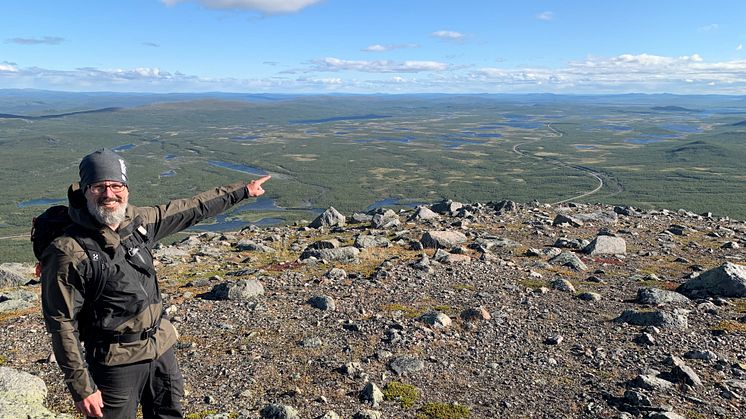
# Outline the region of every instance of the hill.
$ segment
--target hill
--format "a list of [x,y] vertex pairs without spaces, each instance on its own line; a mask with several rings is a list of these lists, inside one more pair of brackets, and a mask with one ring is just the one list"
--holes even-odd
[[[699,292],[691,289],[696,278],[712,277],[715,268],[727,265],[736,284],[745,269],[746,222],[681,211],[652,210],[584,204],[520,204],[504,201],[482,204],[439,203],[426,209],[349,214],[346,221],[309,229],[304,222],[288,227],[252,228],[226,233],[203,233],[155,250],[169,314],[181,333],[176,352],[187,382],[186,410],[194,417],[258,417],[270,404],[297,411],[299,417],[361,417],[476,418],[527,417],[595,418],[602,417],[740,417],[746,388],[746,272],[740,278],[740,294],[725,294],[713,280]],[[5,366],[41,377],[50,391],[46,405],[56,412],[71,412],[72,405],[56,365],[49,362],[49,344],[36,301],[40,286],[33,282],[4,290],[1,305],[20,299],[13,292],[26,293],[29,308],[10,311],[0,316],[0,352]]]

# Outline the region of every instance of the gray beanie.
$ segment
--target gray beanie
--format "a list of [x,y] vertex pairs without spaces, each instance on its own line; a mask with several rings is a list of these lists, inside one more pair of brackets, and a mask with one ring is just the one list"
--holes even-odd
[[119,155],[108,149],[100,149],[84,157],[79,165],[80,183],[81,189],[85,189],[91,184],[105,180],[123,182],[121,183],[128,184],[127,168],[125,162]]

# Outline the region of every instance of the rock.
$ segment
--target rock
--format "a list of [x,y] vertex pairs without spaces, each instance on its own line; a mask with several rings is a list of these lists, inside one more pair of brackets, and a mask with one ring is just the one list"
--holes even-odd
[[238,242],[236,245],[237,250],[242,251],[250,251],[257,252],[270,253],[277,252],[274,248],[255,242],[251,240],[246,239]]
[[567,224],[574,227],[579,227],[583,225],[583,222],[576,218],[569,215],[563,214],[557,214],[555,218],[552,223],[553,226],[559,226],[557,225]]
[[329,411],[325,413],[323,414],[325,415],[319,416],[315,419],[341,419],[339,415],[335,412],[333,411]]
[[361,213],[353,213],[351,221],[355,223],[370,223],[372,220],[373,216],[369,214]]
[[34,307],[38,298],[36,293],[26,290],[13,290],[0,293],[0,312],[8,312],[27,308]]
[[449,316],[443,313],[435,311],[431,311],[420,316],[419,320],[427,324],[436,328],[446,328],[451,326],[452,322]]
[[477,307],[475,308],[471,308],[463,310],[460,314],[461,319],[468,322],[471,321],[486,321],[491,319],[490,313],[483,307]]
[[439,214],[445,214],[453,216],[463,207],[462,203],[449,200],[445,200],[435,204],[431,206],[431,210]]
[[2,263],[0,266],[0,288],[17,287],[25,284],[34,277],[34,268],[32,265],[17,263]]
[[640,288],[637,292],[637,298],[636,302],[640,304],[655,305],[672,304],[676,304],[680,305],[689,304],[691,301],[685,296],[676,292],[664,290],[656,288]]
[[327,228],[334,227],[341,227],[345,226],[346,222],[345,216],[340,213],[334,208],[330,207],[321,214],[309,224],[309,227],[315,228],[319,228],[323,227]]
[[377,247],[381,247],[383,248],[391,246],[391,242],[384,236],[370,235],[358,235],[355,240],[354,246],[361,249]]
[[370,382],[366,384],[360,395],[361,400],[371,403],[374,408],[379,406],[379,404],[383,401],[384,397],[383,393],[376,384]]
[[639,388],[656,391],[673,389],[674,383],[670,381],[663,379],[653,375],[638,375],[635,379],[631,380],[627,385],[630,387]]
[[601,296],[600,294],[592,292],[584,292],[580,294],[579,293],[578,297],[580,300],[587,301],[600,301],[602,297]]
[[626,254],[626,242],[623,238],[604,235],[597,237],[587,246],[583,249],[583,252],[592,256],[606,254],[619,255]]
[[371,227],[378,229],[387,229],[397,227],[401,224],[400,220],[398,216],[394,211],[389,209],[383,213],[379,213],[374,215],[371,221]]
[[382,413],[378,411],[368,410],[369,409],[364,409],[358,412],[357,412],[353,415],[353,419],[382,419]]
[[681,358],[671,355],[665,362],[673,366],[669,376],[672,377],[675,382],[681,382],[694,387],[699,387],[703,385],[701,380],[694,370],[685,364]]
[[316,336],[311,336],[313,337],[307,337],[303,339],[299,342],[299,345],[304,348],[310,349],[311,348],[316,348],[321,347],[323,343],[321,339],[322,338],[320,338]]
[[264,294],[264,287],[257,279],[244,279],[234,283],[222,283],[214,286],[211,292],[212,297],[218,300],[245,301],[250,300],[260,295]]
[[12,368],[0,366],[0,418],[44,418],[53,419],[57,416],[44,407],[45,399],[47,395],[47,387],[42,379],[28,373],[16,370]]
[[503,200],[496,203],[490,202],[487,205],[493,209],[498,215],[502,215],[507,213],[514,212],[518,211],[519,207],[514,201],[508,200]]
[[347,246],[345,247],[330,249],[320,249],[322,250],[308,249],[304,250],[300,257],[301,260],[307,259],[313,257],[317,259],[322,259],[328,261],[337,261],[345,263],[355,263],[359,260],[357,258],[360,252],[358,248],[351,246]]
[[567,252],[563,252],[555,257],[549,260],[549,262],[555,265],[566,266],[570,267],[578,271],[584,271],[588,269],[586,265],[575,254]]
[[677,290],[685,295],[695,297],[705,295],[724,297],[741,298],[746,297],[746,266],[738,265],[728,262],[725,264],[707,271],[681,285]]
[[424,368],[424,363],[420,360],[416,358],[409,356],[401,356],[393,359],[389,365],[392,370],[399,375],[404,375],[420,371]]
[[338,281],[343,280],[347,278],[347,273],[344,269],[338,268],[334,267],[336,268],[332,268],[324,274],[324,277],[330,280],[334,281]]
[[418,206],[410,217],[409,219],[413,221],[418,221],[433,220],[441,218],[437,213],[424,206]]
[[586,222],[599,222],[613,224],[618,221],[618,214],[613,211],[607,211],[598,211],[590,213],[578,214],[573,218],[577,221]]
[[260,412],[261,418],[266,419],[300,419],[298,412],[293,407],[286,405],[274,404],[270,404],[262,408]]
[[575,294],[576,290],[572,283],[566,279],[560,278],[555,278],[551,283],[552,288],[557,290]]
[[544,344],[551,345],[558,345],[564,340],[563,336],[559,335],[553,335],[548,337],[544,340]]
[[336,306],[335,302],[333,298],[329,296],[315,296],[310,298],[308,302],[312,307],[322,310],[332,311],[336,310]]
[[466,236],[462,233],[457,231],[441,231],[431,230],[424,233],[420,241],[425,248],[440,248],[449,249],[453,247],[466,242],[467,240]]
[[714,352],[709,350],[690,350],[682,356],[686,359],[691,359],[712,361],[716,361],[722,358]]
[[664,328],[687,329],[688,325],[687,316],[688,310],[677,309],[670,313],[663,311],[644,311],[626,310],[618,317],[613,321],[621,323],[626,323],[639,326],[652,326]]
[[432,273],[434,270],[431,265],[430,260],[426,253],[421,254],[419,259],[412,263],[411,266],[415,269],[428,273]]
[[678,414],[674,412],[668,411],[664,412],[653,412],[647,415],[645,419],[686,419],[685,417]]
[[512,240],[508,239],[493,237],[479,237],[469,246],[481,252],[492,252],[498,249],[503,248],[514,248],[521,247],[522,244]]

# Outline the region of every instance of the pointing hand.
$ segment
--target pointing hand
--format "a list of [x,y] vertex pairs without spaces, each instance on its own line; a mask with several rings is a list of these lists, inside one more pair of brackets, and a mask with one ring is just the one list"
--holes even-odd
[[265,192],[261,185],[272,177],[269,174],[258,179],[253,180],[247,185],[248,193],[249,191],[249,196],[254,197],[262,196]]

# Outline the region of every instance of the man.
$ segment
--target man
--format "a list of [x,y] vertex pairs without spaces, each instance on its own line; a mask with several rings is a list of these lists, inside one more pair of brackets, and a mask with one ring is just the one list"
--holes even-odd
[[182,418],[183,378],[179,370],[172,347],[177,341],[175,328],[165,317],[150,248],[161,239],[224,211],[247,197],[256,197],[263,194],[262,184],[271,177],[265,176],[246,184],[238,183],[214,189],[188,199],[175,200],[159,206],[139,207],[128,205],[129,183],[125,162],[114,152],[104,149],[85,156],[79,166],[80,182],[68,188],[69,214],[73,222],[64,235],[54,240],[42,254],[42,303],[44,319],[51,336],[53,350],[78,410],[89,417],[134,418],[140,403],[144,418]]

